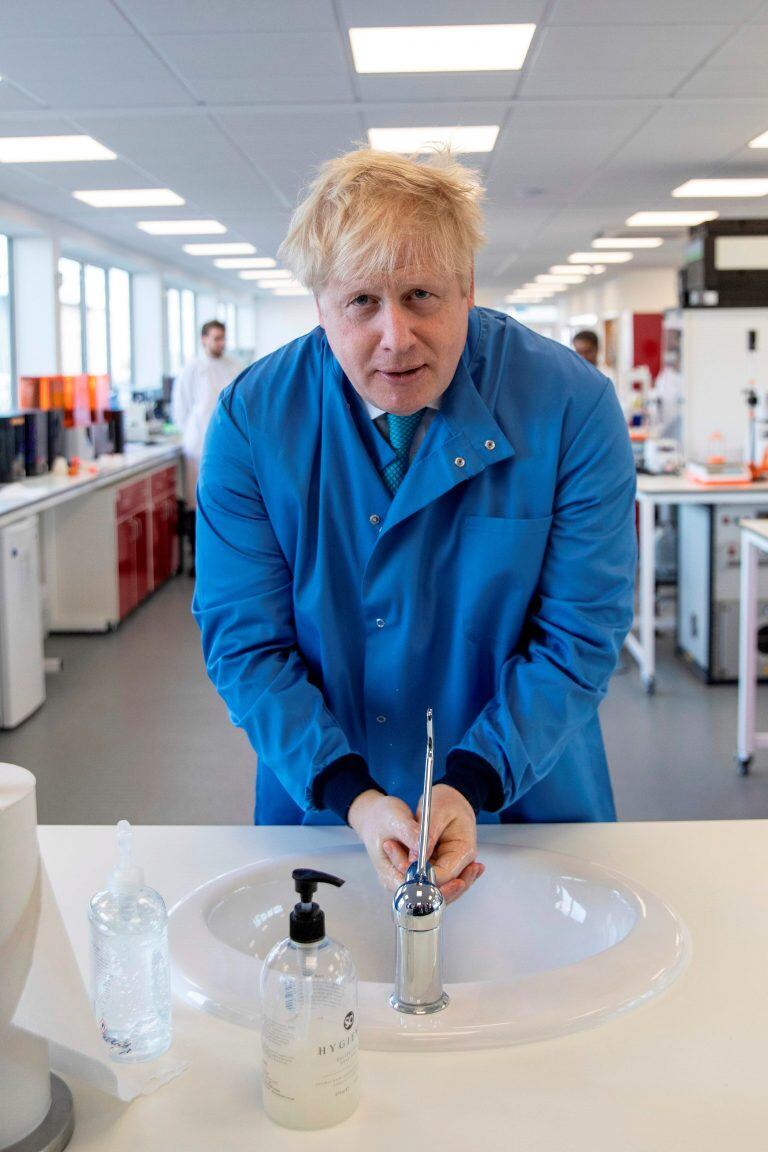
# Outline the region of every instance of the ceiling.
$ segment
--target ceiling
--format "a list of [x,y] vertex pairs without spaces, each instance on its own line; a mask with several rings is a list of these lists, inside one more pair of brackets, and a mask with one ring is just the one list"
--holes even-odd
[[[2,0],[0,10],[0,136],[87,132],[119,155],[112,163],[0,165],[0,196],[158,259],[242,290],[236,273],[214,270],[210,259],[183,254],[181,237],[148,237],[134,227],[140,218],[216,218],[228,227],[228,240],[251,241],[262,255],[274,256],[300,189],[319,162],[364,140],[368,127],[501,124],[495,151],[467,159],[486,176],[488,243],[478,262],[478,284],[502,294],[586,247],[600,233],[620,232],[629,214],[645,209],[715,208],[725,217],[768,217],[768,200],[674,200],[669,193],[692,177],[768,175],[768,151],[747,149],[748,141],[768,129],[768,6],[766,0],[520,0],[388,0],[387,5],[366,0],[85,0]],[[533,22],[538,26],[524,68],[518,72],[380,76],[355,74],[346,29],[384,23],[388,25]],[[76,188],[145,187],[169,187],[187,200],[184,209],[91,209],[70,196]],[[629,268],[678,264],[682,237],[674,234],[660,249],[638,253]]]

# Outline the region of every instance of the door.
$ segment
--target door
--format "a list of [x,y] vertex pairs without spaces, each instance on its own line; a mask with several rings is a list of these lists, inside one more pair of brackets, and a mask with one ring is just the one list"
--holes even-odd
[[117,523],[118,583],[119,615],[121,621],[131,611],[135,608],[138,601],[136,583],[135,543],[136,529],[134,519],[129,517]]

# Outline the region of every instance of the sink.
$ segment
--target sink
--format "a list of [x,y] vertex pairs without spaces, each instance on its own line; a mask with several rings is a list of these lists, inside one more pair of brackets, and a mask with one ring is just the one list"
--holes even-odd
[[380,887],[362,846],[347,846],[264,860],[212,879],[178,902],[170,913],[170,944],[175,992],[195,1007],[247,1027],[260,1027],[259,980],[262,962],[273,945],[288,935],[288,915],[296,899],[290,872],[299,865],[334,873],[348,881],[341,890],[324,886],[318,896],[325,911],[328,933],[350,948],[358,970],[360,1041],[364,1048],[382,1050],[458,1050],[509,1045],[557,1036],[601,1023],[658,995],[684,970],[691,949],[685,926],[666,903],[628,878],[581,859],[521,846],[485,843],[479,853],[488,870],[479,882],[444,913],[445,983],[451,1005],[435,1016],[404,1016],[388,1004],[394,981],[395,941],[390,894]]

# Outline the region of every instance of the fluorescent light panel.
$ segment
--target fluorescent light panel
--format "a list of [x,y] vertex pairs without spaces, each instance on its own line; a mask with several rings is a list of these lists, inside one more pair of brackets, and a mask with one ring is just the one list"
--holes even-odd
[[536,24],[520,24],[383,27],[350,28],[349,37],[356,71],[361,74],[490,71],[518,71],[524,63],[536,26]]
[[368,130],[369,147],[382,151],[404,154],[421,153],[428,153],[444,147],[449,147],[452,151],[467,153],[486,153],[492,151],[498,135],[499,125],[478,126],[433,127],[425,128],[372,128]]
[[549,273],[556,276],[560,276],[565,275],[570,276],[575,274],[590,275],[593,271],[593,266],[589,264],[584,264],[580,265],[574,264],[554,265],[549,268]]
[[[619,252],[607,251],[600,254],[600,260],[606,264],[611,263],[625,263],[633,259],[633,254],[630,252]],[[571,254],[568,258],[568,262],[576,264],[586,262],[589,258],[591,254],[588,252],[578,252]]]
[[284,280],[293,279],[293,275],[290,270],[273,268],[274,269],[255,270],[243,271],[238,274],[240,278],[246,280]]
[[233,243],[196,243],[183,245],[183,250],[190,255],[211,256],[223,256],[227,255],[234,256],[238,255],[242,256],[256,254],[256,248],[250,243],[231,242]]
[[542,284],[550,284],[555,285],[559,284],[574,285],[582,283],[587,278],[582,274],[540,274],[535,277],[536,282]]
[[273,258],[265,257],[235,257],[216,259],[213,262],[216,267],[224,269],[274,269],[276,266],[276,262]]
[[768,195],[768,178],[730,178],[728,179],[692,179],[679,186],[672,191],[672,196],[678,198],[728,197],[735,198],[760,197]]
[[763,148],[768,148],[768,130],[749,142],[749,147],[754,149]]
[[111,189],[107,190],[96,190],[74,191],[73,197],[91,206],[99,208],[120,207],[151,207],[182,206],[186,201],[169,189]]
[[650,249],[660,247],[664,242],[663,238],[657,237],[619,237],[613,238],[605,237],[597,238],[592,241],[592,247],[598,249]]
[[227,233],[226,227],[215,220],[168,220],[166,221],[142,221],[137,223],[137,228],[151,235],[206,235]]
[[[719,213],[715,211],[644,211],[633,214],[625,222],[626,226],[635,227],[657,228],[662,227],[679,228],[692,227],[704,222],[718,218]],[[601,254],[601,260],[606,259],[605,255]]]
[[0,163],[35,163],[68,162],[115,160],[117,155],[87,135],[58,135],[60,136],[4,137],[0,138]]

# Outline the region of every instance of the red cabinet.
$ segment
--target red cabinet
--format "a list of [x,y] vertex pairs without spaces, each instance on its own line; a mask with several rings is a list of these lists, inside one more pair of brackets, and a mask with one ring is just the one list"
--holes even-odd
[[118,487],[115,502],[116,519],[119,616],[121,620],[148,596],[150,589],[150,573],[151,543],[150,526],[151,488],[149,479],[144,479]]
[[151,479],[152,517],[152,564],[153,586],[156,588],[166,581],[175,573],[178,562],[177,510],[176,487],[176,469],[171,467],[154,474]]

